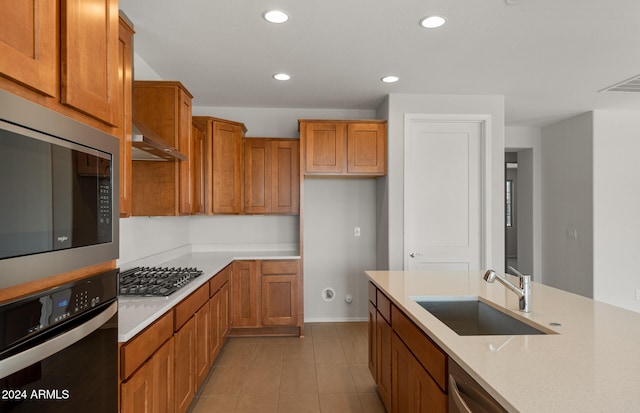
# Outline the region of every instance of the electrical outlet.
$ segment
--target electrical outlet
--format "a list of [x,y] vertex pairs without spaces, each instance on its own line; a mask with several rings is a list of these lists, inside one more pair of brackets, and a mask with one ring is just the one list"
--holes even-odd
[[354,235],[355,237],[359,237],[361,236],[361,232],[360,227],[355,227],[354,230]]
[[640,300],[640,289],[636,289],[635,292],[636,300]]

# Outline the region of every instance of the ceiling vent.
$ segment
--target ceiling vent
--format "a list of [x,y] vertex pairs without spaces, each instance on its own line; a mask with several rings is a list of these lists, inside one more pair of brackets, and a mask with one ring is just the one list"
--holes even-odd
[[601,92],[640,92],[640,75],[634,77],[601,90]]

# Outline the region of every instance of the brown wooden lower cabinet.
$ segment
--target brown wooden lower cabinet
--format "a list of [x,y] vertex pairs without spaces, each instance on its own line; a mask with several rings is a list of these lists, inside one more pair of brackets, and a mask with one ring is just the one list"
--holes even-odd
[[263,275],[261,279],[262,281],[261,295],[262,307],[262,324],[265,326],[295,326],[298,322],[298,275]]
[[397,413],[447,412],[448,401],[446,379],[446,371],[447,355],[431,340],[375,286],[370,284],[369,291],[369,367],[378,387],[379,394],[388,412]]
[[173,371],[174,365],[174,339],[171,338],[157,350],[147,363],[145,363],[126,381],[121,385],[121,413],[168,413],[174,411]]
[[391,339],[392,359],[392,413],[408,413],[447,412],[447,395],[442,391],[423,367],[397,335],[393,334]]
[[188,297],[142,332],[121,347],[121,413],[183,413],[187,411],[196,393],[206,378],[215,359],[218,355],[230,330],[229,320],[231,264]]
[[195,387],[196,391],[204,382],[209,372],[211,365],[210,338],[211,340],[211,312],[210,301],[208,301],[194,314],[196,334],[195,347]]
[[219,272],[209,283],[210,298],[209,302],[210,312],[210,339],[209,346],[210,358],[213,363],[220,352],[229,333],[230,327],[230,308],[229,293],[234,264],[232,263]]
[[392,373],[392,364],[391,355],[392,357],[391,343],[392,329],[390,324],[385,319],[380,312],[376,311],[376,354],[377,381],[379,394],[388,412],[391,410]]
[[370,300],[368,303],[368,363],[369,369],[372,375],[375,382],[377,383],[377,357],[376,344],[377,340],[376,335],[376,308],[374,304]]
[[175,413],[181,413],[186,412],[195,394],[195,351],[196,329],[195,319],[191,317],[175,334],[175,376],[174,380],[175,386]]
[[246,260],[234,262],[231,286],[232,330],[231,335],[299,335],[301,331],[302,317],[300,266],[299,260]]
[[175,397],[174,386],[174,357],[175,353],[174,340],[172,336],[155,354],[151,360],[152,372],[153,376],[152,383],[153,394],[152,409],[152,413],[172,413],[174,410]]
[[245,261],[235,261],[233,265],[232,284],[232,325],[234,328],[241,327],[256,327],[260,325],[260,290],[261,286],[260,279],[260,275],[258,271],[258,261],[247,260]]
[[144,365],[125,382],[121,384],[121,413],[152,413],[152,400],[153,402],[151,365],[148,363]]

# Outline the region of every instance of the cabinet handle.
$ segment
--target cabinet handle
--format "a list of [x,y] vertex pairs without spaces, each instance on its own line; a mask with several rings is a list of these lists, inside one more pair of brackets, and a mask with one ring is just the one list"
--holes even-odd
[[410,257],[414,258],[418,256],[422,256],[424,254],[420,253],[417,253],[413,252],[409,254],[410,256]]

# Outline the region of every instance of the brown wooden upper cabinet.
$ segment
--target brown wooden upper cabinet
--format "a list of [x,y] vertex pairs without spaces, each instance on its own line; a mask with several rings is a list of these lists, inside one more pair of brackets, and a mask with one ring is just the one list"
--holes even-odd
[[0,70],[0,74],[33,90],[49,96],[58,96],[57,84],[58,61],[57,13],[56,1],[21,1],[19,2],[2,2],[0,8]]
[[119,13],[117,0],[62,0],[58,1],[0,1],[0,76],[14,83],[2,83],[2,87],[12,92],[77,119],[85,120],[65,110],[65,106],[102,122],[103,131],[105,125],[114,126],[118,120],[119,79],[118,38]]
[[299,139],[258,138],[246,138],[244,142],[244,214],[299,214]]
[[192,124],[192,133],[191,168],[192,196],[191,205],[191,214],[202,214],[206,213],[205,203],[206,187],[206,179],[205,175],[206,165],[206,132],[203,126],[194,121]]
[[170,216],[191,214],[192,187],[190,165],[192,145],[191,141],[192,125],[192,115],[191,110],[192,94],[178,81],[134,81],[133,108],[134,117],[156,132],[166,145],[177,149],[187,157],[187,161],[162,161],[134,160],[132,174],[132,215],[141,216]]
[[299,128],[301,144],[302,159],[305,175],[352,176],[386,176],[386,121],[374,120],[343,121],[329,120],[299,120]]
[[117,0],[61,0],[61,102],[94,117],[114,126],[117,119],[118,79],[118,42],[119,13]]
[[133,60],[133,41],[134,31],[132,25],[124,15],[121,15],[119,21],[119,46],[118,50],[119,62],[120,67],[118,71],[119,81],[118,110],[117,108],[118,117],[116,124],[116,134],[120,140],[120,217],[129,217],[131,214],[131,201],[132,193],[131,189],[132,177],[132,162],[131,158],[132,154],[132,98],[133,76],[132,68]]
[[243,151],[243,138],[247,128],[241,123],[212,117],[196,116],[193,121],[205,131],[205,176],[206,184],[205,207],[207,214],[242,214],[242,173]]

